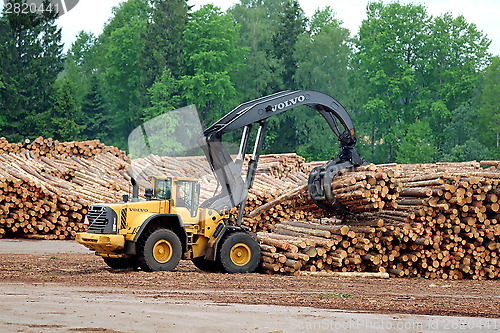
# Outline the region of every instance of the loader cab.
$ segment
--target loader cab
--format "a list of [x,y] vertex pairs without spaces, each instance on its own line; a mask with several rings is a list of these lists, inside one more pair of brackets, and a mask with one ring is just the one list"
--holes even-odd
[[199,205],[200,186],[199,179],[193,178],[169,177],[152,177],[153,187],[153,198],[161,200],[172,200],[174,206],[181,210],[187,209],[192,218],[196,216],[198,211]]

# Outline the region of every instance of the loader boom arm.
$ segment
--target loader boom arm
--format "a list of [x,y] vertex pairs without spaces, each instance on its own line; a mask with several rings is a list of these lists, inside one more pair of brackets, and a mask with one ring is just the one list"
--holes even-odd
[[[302,105],[310,106],[321,114],[340,141],[341,153],[320,168],[315,168],[309,178],[309,191],[313,199],[322,208],[329,209],[328,205],[322,205],[322,201],[327,201],[334,205],[333,201],[328,195],[328,189],[325,193],[325,183],[331,175],[332,166],[353,167],[365,163],[354,149],[356,142],[356,133],[351,119],[342,105],[332,97],[317,91],[302,91],[284,91],[260,98],[241,104],[205,130],[198,140],[199,146],[203,149],[221,188],[221,193],[202,203],[202,207],[211,208],[218,210],[240,206],[236,224],[240,225],[248,190],[252,187],[264,138],[265,126],[265,119]],[[221,140],[223,134],[240,129],[243,128],[243,134],[237,159],[233,160],[223,145]],[[241,172],[251,129],[253,124],[258,124],[259,126],[253,152],[249,162],[247,175],[245,182],[241,176]]]

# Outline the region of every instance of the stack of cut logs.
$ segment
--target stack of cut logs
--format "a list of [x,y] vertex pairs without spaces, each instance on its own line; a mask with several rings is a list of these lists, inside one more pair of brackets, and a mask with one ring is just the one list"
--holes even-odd
[[[37,157],[32,151],[22,150],[15,154],[11,153],[0,155],[0,236],[35,238],[40,239],[65,239],[74,238],[76,232],[85,230],[83,220],[88,208],[92,203],[105,201],[110,202],[115,201],[127,192],[129,182],[125,171],[129,163],[110,151],[100,153],[88,159],[73,156],[69,157],[52,153],[49,157],[44,155]],[[124,153],[117,154],[123,157]]]
[[5,137],[0,137],[0,154],[17,153],[28,151],[38,157],[44,156],[48,158],[54,158],[54,156],[75,157],[89,158],[102,153],[110,153],[124,160],[128,160],[129,159],[124,151],[112,146],[107,146],[98,140],[94,140],[78,142],[77,141],[65,142],[60,142],[51,138],[47,138],[39,137],[32,141],[27,139],[22,143],[9,143]]
[[[264,155],[259,158],[259,167],[256,173],[257,175],[262,174],[266,174],[278,179],[289,178],[290,176],[293,180],[293,174],[308,174],[311,168],[309,164],[306,164],[304,158],[294,153],[287,154],[274,154]],[[248,162],[250,158],[247,155],[245,161]]]
[[[336,197],[351,210],[359,212],[353,216],[344,218],[344,224],[337,220],[324,219],[311,223],[290,221],[288,216],[279,213],[271,223],[275,226],[272,233],[258,233],[258,239],[261,243],[263,253],[262,270],[268,273],[278,272],[298,274],[305,271],[328,273],[334,271],[372,271],[387,272],[394,276],[413,276],[429,278],[458,279],[462,278],[489,279],[500,277],[500,199],[500,170],[493,168],[483,170],[477,162],[463,163],[442,163],[418,165],[388,165],[376,167],[372,166],[344,172],[331,183],[334,190],[343,187],[345,191],[339,191]],[[261,213],[266,219],[271,208],[286,212],[294,206],[307,206],[310,200],[305,198],[303,193],[290,192],[291,196],[283,196],[267,206],[265,211],[255,210],[247,214],[255,220]],[[495,161],[483,161],[482,165],[500,165]],[[350,174],[351,178],[347,186],[345,180]],[[367,205],[364,200],[376,198]],[[376,206],[370,203],[386,202]]]

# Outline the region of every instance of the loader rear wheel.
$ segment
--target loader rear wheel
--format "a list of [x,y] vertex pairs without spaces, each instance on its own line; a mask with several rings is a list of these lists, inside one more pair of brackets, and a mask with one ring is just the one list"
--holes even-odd
[[258,267],[260,260],[260,247],[256,240],[250,236],[250,234],[243,232],[237,232],[231,234],[224,239],[219,252],[219,262],[222,269],[229,273],[241,273],[254,272]]
[[103,257],[104,262],[111,268],[114,269],[123,269],[136,268],[137,264],[134,258],[117,258]]
[[163,229],[152,229],[145,232],[138,243],[137,256],[139,266],[145,271],[170,271],[174,269],[179,262],[182,255],[182,245],[177,235],[173,231],[161,228]]

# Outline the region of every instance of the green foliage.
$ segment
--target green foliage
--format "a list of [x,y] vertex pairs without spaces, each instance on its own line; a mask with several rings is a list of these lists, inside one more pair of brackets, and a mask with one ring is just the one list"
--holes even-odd
[[433,132],[433,136],[434,136],[437,142],[445,143],[446,139],[446,132],[442,131],[443,127],[448,124],[453,116],[452,112],[449,111],[444,101],[443,100],[439,100],[434,102],[430,106],[430,113],[428,118],[430,123],[430,126]]
[[80,85],[77,89],[81,90],[83,97],[83,91],[88,89],[88,85],[98,70],[101,54],[99,54],[98,39],[91,33],[80,31],[75,42],[71,45],[66,62],[66,69],[69,75],[69,79],[76,83],[79,81]]
[[80,105],[82,118],[81,124],[83,127],[81,135],[82,139],[98,139],[107,144],[112,144],[117,142],[115,137],[118,132],[116,126],[113,127],[115,118],[110,112],[110,105],[105,101],[108,97],[104,88],[106,85],[105,77],[107,65],[105,57],[107,51],[102,41],[106,39],[102,34],[99,39],[91,33],[80,31],[75,41],[70,47],[63,72],[60,78],[70,81],[75,88],[75,92],[78,105]]
[[[317,10],[311,20],[308,31],[299,36],[294,54],[297,65],[297,69],[294,78],[297,86],[319,91],[329,94],[343,103],[349,94],[349,68],[350,56],[353,51],[350,44],[349,31],[341,26],[341,22],[335,18],[335,13],[328,7],[322,10]],[[337,139],[334,134],[320,114],[311,110],[297,110],[288,114],[286,122],[282,128],[286,129],[291,124],[296,137],[293,141],[297,144],[292,148],[308,160],[327,160],[333,157],[337,151]]]
[[234,74],[244,66],[243,57],[245,50],[239,47],[239,35],[238,26],[234,24],[229,14],[222,13],[220,9],[210,4],[193,13],[184,33],[186,73],[180,80],[180,87],[186,104],[195,104],[205,125],[209,125],[217,120],[234,107],[236,95],[234,84],[236,80]]
[[[2,112],[1,114],[0,112],[0,134],[7,125],[8,127],[7,117],[6,119],[6,114]],[[6,87],[2,81],[2,79],[0,76],[0,96],[2,96],[3,92],[4,92]],[[3,109],[0,104],[0,109],[3,110]],[[0,99],[0,100],[1,101],[4,98]]]
[[97,50],[95,47],[98,42],[97,38],[91,33],[88,33],[84,31],[80,31],[74,43],[70,46],[69,54],[75,63],[77,65],[82,68],[82,74],[87,77],[89,77],[97,66],[97,61],[96,56]]
[[445,147],[447,138],[442,130],[453,116],[453,110],[471,100],[479,77],[478,71],[484,66],[488,58],[487,48],[490,41],[472,24],[468,24],[462,16],[454,18],[448,13],[434,18],[428,16],[425,7],[419,5],[394,3],[384,5],[381,1],[367,5],[367,20],[363,21],[359,35],[358,63],[364,79],[369,83],[366,87],[368,93],[362,119],[373,124],[371,130],[372,148],[377,140],[383,139],[387,144],[387,162],[391,162],[395,142],[391,139],[398,137],[403,138],[411,133],[400,131],[419,120],[424,120],[431,127],[434,144],[439,148]]
[[412,99],[413,90],[416,86],[416,77],[413,72],[419,67],[422,60],[421,46],[428,30],[426,26],[429,19],[423,6],[403,5],[396,3],[385,5],[379,1],[367,5],[367,19],[362,22],[359,35],[358,54],[361,71],[365,73],[364,78],[368,83],[366,87],[370,96],[365,105],[366,114],[364,120],[372,122],[372,148],[376,140],[384,139],[388,145],[387,163],[392,160],[392,147],[395,142],[386,136],[391,133],[397,133],[398,122],[404,119],[410,122],[415,119],[412,108],[407,107]]
[[434,95],[433,99],[442,99],[449,111],[455,109],[472,98],[474,89],[478,82],[478,70],[484,69],[488,62],[489,56],[487,49],[491,42],[482,32],[478,30],[475,24],[468,23],[462,15],[453,18],[449,12],[435,18],[430,25],[430,33],[428,42],[431,56],[426,64],[425,81],[427,89],[433,92],[425,92]]
[[[149,3],[148,11],[151,18],[148,20],[146,29],[143,34],[144,45],[140,59],[141,77],[141,97],[145,108],[150,107],[148,92],[153,85],[163,74],[166,68],[175,79],[179,79],[184,73],[184,41],[183,36],[186,25],[188,21],[188,6],[185,0],[161,1],[163,0],[151,0]],[[178,90],[174,93],[178,94]]]
[[488,159],[489,155],[488,149],[483,145],[475,138],[471,138],[463,144],[457,145],[444,155],[443,158],[444,161],[454,162],[469,161],[476,160],[480,161],[481,160]]
[[477,130],[478,114],[476,110],[476,107],[469,103],[461,106],[454,111],[451,116],[451,120],[441,129],[442,135],[446,136],[446,140],[442,146],[442,150],[445,157],[455,146],[462,145],[467,141],[478,136],[479,131]]
[[[298,37],[293,56],[297,66],[294,76],[294,81],[301,87],[324,92],[340,99],[344,99],[349,89],[348,71],[349,65],[349,57],[352,51],[349,45],[349,31],[340,26],[341,22],[335,19],[333,11],[329,8],[316,12],[311,21],[309,30]],[[290,152],[294,151],[303,156],[308,160],[327,160],[333,157],[337,150],[337,139],[334,134],[320,114],[308,108],[299,108],[270,119],[268,133],[272,132],[277,134],[266,141],[265,152]]]
[[86,126],[83,132],[83,136],[87,139],[99,139],[103,142],[109,142],[112,133],[108,129],[108,125],[111,121],[111,116],[103,95],[103,92],[97,75],[93,75],[90,79],[88,91],[83,99],[81,109],[83,119]]
[[297,133],[296,133],[298,141],[296,143],[295,147],[287,151],[296,151],[299,155],[304,157],[308,161],[328,160],[336,156],[338,152],[337,142],[338,140],[323,118],[315,111],[308,108],[300,109],[299,112],[304,112],[298,115],[299,117],[295,124]]
[[142,116],[142,107],[139,89],[141,82],[140,60],[145,41],[141,37],[146,31],[148,16],[147,0],[130,0],[121,4],[115,10],[115,16],[105,28],[101,37],[105,53],[106,63],[104,77],[106,84],[106,94],[111,106],[111,111],[114,116],[110,128],[116,135],[113,141],[115,145],[125,148],[126,139],[131,131],[141,123]]
[[482,90],[481,105],[479,112],[480,122],[483,128],[480,139],[490,148],[493,149],[498,149],[500,146],[500,57],[494,57],[490,66],[486,70],[484,81],[484,89]]
[[[306,18],[297,0],[242,0],[225,13],[210,4],[192,13],[186,0],[127,0],[116,6],[100,37],[81,31],[71,46],[64,63],[60,34],[51,15],[11,15],[3,12],[0,20],[0,134],[15,142],[42,135],[68,140],[97,138],[126,149],[128,133],[144,122],[184,105],[195,104],[206,127],[241,103],[286,89],[307,89],[325,92],[340,101],[351,115],[356,126],[358,139],[356,149],[370,162],[414,162],[498,158],[500,135],[500,60],[489,56],[487,51],[490,41],[477,27],[460,16],[454,17],[449,13],[431,17],[424,6],[412,4],[372,2],[366,6],[367,15],[354,41],[330,7],[316,11],[311,18]],[[296,152],[310,160],[326,160],[336,155],[337,139],[320,114],[306,107],[301,107],[268,119],[263,153]],[[159,137],[150,143],[176,151],[182,148]],[[173,119],[167,129],[179,120]],[[231,133],[234,140],[240,133]]]
[[335,97],[340,98],[348,94],[349,86],[348,77],[350,56],[353,52],[350,44],[349,31],[341,26],[341,22],[336,19],[334,13],[330,7],[316,11],[312,18],[309,32],[300,35],[297,42],[294,57],[298,68],[294,76],[294,80],[298,86],[323,92]]
[[55,84],[55,91],[52,97],[52,102],[53,108],[37,116],[37,131],[43,135],[41,136],[50,137],[62,141],[80,140],[84,126],[77,123],[81,120],[81,110],[77,102],[75,88],[72,82],[68,80],[62,79]]
[[434,140],[431,129],[428,123],[417,119],[413,124],[409,125],[405,135],[402,140],[396,153],[395,159],[397,163],[429,163],[434,162],[438,152],[434,144]]
[[148,91],[150,98],[151,107],[147,108],[144,112],[143,120],[146,121],[172,110],[181,107],[180,95],[177,95],[178,89],[178,83],[173,76],[169,68],[165,68],[161,76]]
[[278,22],[269,18],[276,17],[281,9],[281,0],[266,0],[264,1],[243,1],[231,8],[229,12],[232,16],[233,20],[240,26],[240,46],[248,51],[244,54],[245,66],[235,69],[235,73],[238,78],[235,83],[235,88],[239,94],[239,100],[242,102],[263,96],[268,95],[280,90],[283,85],[282,77],[283,71],[283,67],[273,53],[273,45],[272,41],[274,32],[277,28]]

